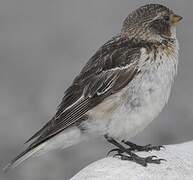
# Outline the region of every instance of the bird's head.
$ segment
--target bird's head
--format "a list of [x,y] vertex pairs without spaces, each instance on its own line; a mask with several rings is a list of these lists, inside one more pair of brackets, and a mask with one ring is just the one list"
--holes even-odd
[[128,15],[128,17],[124,20],[122,30],[122,34],[126,35],[127,37],[131,39],[142,40],[152,42],[156,42],[156,41],[160,42],[165,39],[175,39],[176,35],[176,24],[183,18],[180,16],[175,14],[173,11],[166,7],[162,5],[156,4],[148,4],[137,9]]

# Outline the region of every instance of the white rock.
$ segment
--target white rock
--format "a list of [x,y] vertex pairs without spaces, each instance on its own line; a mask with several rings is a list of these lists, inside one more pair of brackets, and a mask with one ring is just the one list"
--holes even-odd
[[71,180],[193,180],[193,140],[192,142],[182,143],[184,144],[169,145],[165,146],[166,150],[147,152],[136,153],[141,156],[148,156],[155,155],[159,157],[159,158],[163,158],[167,160],[166,162],[164,161],[160,164],[150,164],[146,167],[142,166],[130,161],[123,161],[117,158],[108,157],[101,160],[95,162],[89,165],[76,174]]

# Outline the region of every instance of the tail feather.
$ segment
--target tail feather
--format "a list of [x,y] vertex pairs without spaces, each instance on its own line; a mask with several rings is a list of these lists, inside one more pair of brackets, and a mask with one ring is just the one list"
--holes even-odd
[[25,143],[26,144],[33,140],[33,139],[37,138],[46,131],[47,131],[47,129],[52,122],[54,118],[51,119],[51,120],[44,125],[41,129],[28,139]]
[[6,172],[10,170],[11,169],[13,169],[19,165],[24,161],[36,155],[44,148],[44,144],[42,144],[32,149],[30,148],[28,148],[21,153],[15,158],[7,165],[3,168],[3,171]]
[[5,173],[6,172],[9,171],[9,170],[14,168],[21,164],[23,162],[31,157],[38,156],[47,152],[57,149],[71,146],[78,143],[85,139],[87,139],[86,136],[80,136],[82,135],[80,129],[75,127],[74,127],[67,130],[66,131],[53,136],[54,137],[50,137],[44,141],[40,143],[33,142],[21,153],[15,158],[3,169]]

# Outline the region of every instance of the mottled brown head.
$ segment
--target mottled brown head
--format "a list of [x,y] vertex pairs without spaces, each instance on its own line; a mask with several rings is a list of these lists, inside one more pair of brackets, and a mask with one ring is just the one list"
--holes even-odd
[[162,5],[156,4],[149,4],[144,6],[143,6],[134,11],[124,20],[122,30],[122,34],[123,34],[132,39],[144,40],[153,42],[155,41],[159,41],[159,42],[166,38],[175,38],[176,34],[175,32],[176,28],[175,26],[177,22],[179,22],[182,18],[181,16],[175,15],[173,11]]

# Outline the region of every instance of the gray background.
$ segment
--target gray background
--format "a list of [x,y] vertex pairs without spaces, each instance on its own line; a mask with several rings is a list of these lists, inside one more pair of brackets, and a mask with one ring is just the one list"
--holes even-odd
[[[0,144],[0,162],[3,165],[19,152],[24,142],[52,116],[63,95],[64,91],[82,66],[101,45],[119,31],[123,20],[131,10],[148,2],[159,2],[160,1],[131,0],[43,0],[1,0],[0,3]],[[160,2],[168,6],[184,17],[183,21],[178,27],[178,35],[180,42],[180,56],[179,73],[176,79],[169,103],[156,121],[155,121],[134,139],[135,142],[145,144],[149,143],[162,144],[168,144],[181,142],[193,139],[193,73],[192,69],[193,65],[193,24],[192,20],[193,14],[193,0],[170,0]],[[0,170],[0,179],[3,180],[59,180],[70,177],[82,168],[91,162],[104,157],[111,146],[106,143],[102,137],[64,150],[60,152],[50,153],[41,157],[28,161],[24,164],[16,169],[5,175]]]

